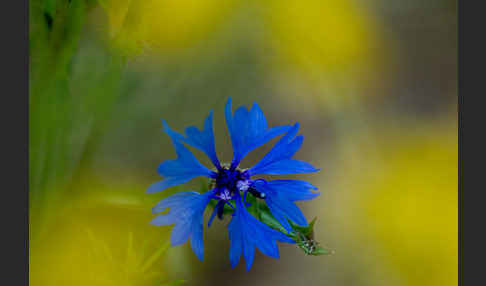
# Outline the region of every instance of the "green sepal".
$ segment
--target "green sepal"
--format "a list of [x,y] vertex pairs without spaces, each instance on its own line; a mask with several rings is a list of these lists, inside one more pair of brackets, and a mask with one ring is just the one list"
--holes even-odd
[[295,232],[292,237],[296,242],[300,249],[301,249],[308,255],[312,255],[316,256],[321,255],[331,254],[330,251],[320,246],[318,242],[314,238],[314,225],[317,218],[315,218],[306,226],[300,226],[296,224],[289,220],[289,224],[290,223]]
[[253,196],[253,195],[248,192],[246,202],[252,204],[246,209],[259,220],[274,229],[283,233],[291,238],[295,241],[299,248],[303,250],[308,255],[312,255],[316,256],[321,255],[330,254],[330,251],[320,246],[318,242],[314,238],[314,226],[317,218],[315,218],[306,226],[301,226],[296,224],[292,221],[288,220],[293,230],[294,231],[289,233],[273,215],[267,205]]
[[295,232],[299,233],[303,235],[307,238],[309,239],[313,239],[314,237],[314,230],[313,230],[315,222],[317,218],[316,216],[308,225],[309,226],[301,226],[296,224],[290,220],[288,220],[291,226],[295,231]]
[[[318,242],[314,238],[314,226],[317,218],[315,218],[306,226],[301,226],[296,224],[292,221],[288,220],[293,230],[290,234],[272,214],[269,208],[263,200],[258,199],[250,193],[247,193],[244,201],[247,211],[260,221],[267,225],[271,228],[281,232],[295,241],[298,247],[308,255],[312,255],[314,256],[331,254],[331,251],[320,246]],[[203,181],[201,184],[201,192],[206,192],[210,187],[211,182]],[[233,213],[233,209],[225,203],[223,213],[224,215]],[[218,200],[211,200],[209,204],[213,210],[216,205]]]

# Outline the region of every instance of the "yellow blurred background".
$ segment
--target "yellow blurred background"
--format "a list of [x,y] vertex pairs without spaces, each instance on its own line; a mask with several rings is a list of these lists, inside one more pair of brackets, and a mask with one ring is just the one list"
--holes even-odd
[[[360,285],[456,285],[458,280],[457,73],[457,33],[456,2],[449,0],[418,1],[348,0],[263,1],[215,0],[30,0],[30,111],[29,158],[30,211],[29,278],[31,285],[192,285]],[[165,118],[174,129],[181,131],[190,124],[200,126],[209,110],[213,109],[217,153],[222,161],[231,160],[232,151],[224,120],[223,106],[228,96],[233,97],[234,105],[259,103],[272,126],[300,122],[305,141],[296,157],[322,169],[320,173],[298,176],[317,186],[322,194],[316,200],[298,203],[309,220],[316,216],[316,239],[334,253],[327,256],[307,256],[294,245],[280,245],[280,259],[276,260],[257,253],[250,273],[241,264],[232,269],[229,263],[227,226],[228,218],[205,229],[205,262],[198,261],[188,245],[168,248],[169,228],[149,225],[154,204],[172,193],[185,190],[199,190],[199,180],[156,194],[145,194],[146,187],[160,178],[155,171],[160,162],[176,157],[169,139],[161,130],[160,119]],[[271,144],[255,151],[242,164],[249,166],[270,149]],[[195,155],[207,165],[210,161],[200,154]]]

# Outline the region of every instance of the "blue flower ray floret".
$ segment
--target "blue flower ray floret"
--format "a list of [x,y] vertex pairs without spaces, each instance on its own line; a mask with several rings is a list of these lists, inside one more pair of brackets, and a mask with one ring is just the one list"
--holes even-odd
[[276,230],[272,229],[252,216],[245,208],[239,195],[235,200],[237,207],[232,219],[228,227],[230,243],[230,260],[232,267],[236,266],[240,258],[242,251],[246,262],[247,272],[251,267],[254,256],[254,250],[256,246],[263,254],[275,258],[279,258],[278,247],[276,241],[291,243],[296,243],[293,239]]
[[[252,175],[263,174],[290,174],[319,171],[309,163],[292,159],[302,144],[304,136],[297,136],[299,124],[268,128],[266,118],[258,105],[254,102],[250,110],[243,106],[237,108],[233,114],[231,107],[231,97],[225,105],[225,117],[233,148],[233,158],[230,165],[221,164],[216,154],[212,121],[212,110],[206,119],[202,131],[193,125],[185,129],[185,136],[171,129],[167,123],[163,121],[163,129],[170,137],[177,153],[177,159],[165,161],[159,165],[158,172],[165,179],[150,186],[146,192],[158,192],[170,187],[185,183],[196,177],[203,176],[210,178],[212,187],[210,191],[202,194],[188,191],[175,194],[164,199],[153,208],[153,213],[167,212],[154,218],[150,223],[158,226],[174,225],[171,235],[172,246],[183,244],[189,240],[192,248],[198,258],[202,261],[204,256],[203,235],[203,214],[207,206],[212,199],[217,201],[208,223],[208,228],[217,215],[220,220],[227,212],[232,212],[232,218],[228,226],[230,245],[230,261],[232,266],[236,265],[240,259],[242,252],[245,259],[247,271],[252,266],[256,247],[264,254],[275,258],[279,257],[277,241],[291,243],[296,243],[291,237],[270,227],[256,218],[247,211],[243,197],[249,192],[257,198],[264,201],[273,215],[288,232],[292,231],[289,219],[297,225],[307,226],[306,218],[294,202],[301,200],[311,200],[320,194],[311,191],[318,189],[308,182],[296,180],[274,180],[252,179]],[[239,169],[238,166],[243,157],[256,148],[265,144],[272,139],[285,133],[265,156],[254,166],[246,170]],[[217,170],[212,171],[201,164],[183,143],[203,151],[210,158]],[[232,207],[225,210],[226,204]]]

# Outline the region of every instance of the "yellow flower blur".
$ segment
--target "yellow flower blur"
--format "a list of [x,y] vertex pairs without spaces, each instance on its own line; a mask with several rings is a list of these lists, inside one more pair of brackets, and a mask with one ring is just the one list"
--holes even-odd
[[[29,284],[34,286],[61,285],[107,285],[126,286],[141,285],[161,285],[166,282],[168,270],[164,267],[163,260],[166,251],[169,247],[169,243],[167,230],[152,227],[148,223],[152,216],[150,207],[138,195],[134,197],[134,190],[140,190],[141,186],[134,184],[112,187],[108,188],[93,185],[83,191],[81,196],[73,196],[71,200],[64,200],[62,206],[58,204],[52,206],[49,210],[52,214],[43,224],[45,230],[42,235],[30,238],[29,254]],[[93,180],[85,178],[85,184],[93,184]]]
[[351,158],[343,154],[344,162],[350,162],[340,168],[343,173],[336,182],[340,191],[339,200],[341,214],[336,216],[337,222],[344,228],[342,232],[360,253],[356,255],[365,261],[366,266],[363,272],[368,274],[370,281],[382,281],[396,285],[417,285],[438,286],[457,285],[458,273],[458,180],[457,125],[452,121],[430,126],[410,126],[402,130],[386,128],[380,129],[378,135],[370,137],[350,154]]
[[222,22],[227,15],[233,1],[217,0],[145,0],[141,1],[123,0],[103,0],[102,5],[107,14],[109,27],[108,31],[113,47],[124,54],[131,56],[138,54],[145,49],[152,50],[168,55],[194,47],[203,40],[212,32],[222,26]]
[[263,51],[265,57],[268,61],[273,74],[282,77],[277,80],[281,85],[279,92],[289,105],[294,106],[297,97],[299,101],[307,109],[312,110],[317,106],[330,110],[340,110],[344,107],[354,104],[359,104],[360,100],[370,93],[364,92],[376,84],[382,61],[386,61],[387,54],[379,50],[384,48],[380,26],[373,19],[372,15],[356,1],[310,0],[297,1],[293,0],[271,0],[261,2],[266,32],[265,36],[269,49]]
[[371,48],[375,43],[376,37],[373,25],[365,10],[353,1],[311,0],[300,1],[288,0],[261,1],[265,9],[265,19],[270,31],[270,36],[269,40],[286,63],[293,65],[302,71],[314,76],[324,73],[329,74],[347,72],[360,68],[366,63],[371,63],[370,58],[373,54]]

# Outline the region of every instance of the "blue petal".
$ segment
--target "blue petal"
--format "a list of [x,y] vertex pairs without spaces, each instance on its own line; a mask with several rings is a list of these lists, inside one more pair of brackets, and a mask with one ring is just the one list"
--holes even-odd
[[216,168],[220,169],[220,163],[217,157],[215,149],[215,145],[213,129],[213,111],[210,112],[204,123],[204,128],[201,132],[197,127],[193,126],[186,128],[185,133],[186,137],[170,129],[165,121],[163,121],[164,129],[174,138],[178,141],[183,142],[200,150],[206,154],[210,159]]
[[191,240],[190,238],[191,247],[198,258],[199,260],[203,261],[204,257],[204,253],[203,234],[203,217],[201,216],[199,220],[194,220],[192,223]]
[[[317,190],[318,188],[308,182],[300,180],[272,180],[267,182],[267,188],[271,188],[278,191],[280,193],[285,196],[288,200],[293,201],[310,200],[320,195],[320,192],[314,192],[311,190]],[[257,183],[261,181],[258,179]],[[258,184],[254,186],[259,187]]]
[[174,246],[182,244],[186,242],[190,238],[191,247],[198,258],[201,260],[203,259],[203,214],[205,209],[211,198],[210,197],[214,194],[214,190],[209,191],[209,192],[202,194],[195,192],[183,192],[175,194],[159,202],[153,209],[154,212],[161,212],[169,208],[169,213],[160,215],[151,221],[151,224],[158,225],[167,225],[174,224],[171,235],[171,245]]
[[180,207],[178,208],[184,207],[185,204],[187,204],[187,201],[192,199],[200,193],[189,191],[185,192],[183,192],[177,193],[166,198],[161,201],[155,205],[152,209],[153,213],[157,213],[165,211],[167,208]]
[[252,176],[258,174],[269,174],[274,175],[289,174],[313,172],[320,171],[314,168],[311,164],[301,161],[291,159],[294,154],[298,151],[303,141],[303,136],[296,136],[300,125],[297,122],[275,145],[257,164],[248,170],[249,174]]
[[150,224],[158,226],[170,225],[175,223],[176,220],[175,220],[174,216],[168,215],[160,215],[156,217],[150,222]]
[[276,241],[295,243],[295,241],[278,231],[272,229],[252,216],[251,214],[247,212],[240,197],[238,196],[235,198],[236,210],[232,219],[228,226],[230,242],[230,261],[233,266],[237,264],[242,251],[246,261],[247,272],[251,267],[254,256],[254,248],[257,247],[262,253],[275,258],[279,258],[278,247]]
[[243,245],[243,254],[245,259],[246,265],[246,270],[249,271],[252,265],[254,258],[255,249],[254,246],[250,245],[250,243],[247,243]]
[[175,225],[172,230],[171,235],[171,245],[174,246],[180,245],[185,243],[189,237],[190,233],[191,235],[190,221],[180,220],[175,224]]
[[277,197],[267,200],[267,203],[271,211],[279,222],[281,222],[287,231],[291,232],[292,229],[287,220],[287,217],[295,223],[302,226],[306,226],[308,225],[307,221],[305,217],[298,207],[293,203],[287,200],[281,199]]
[[[238,264],[238,263],[240,259],[242,250],[243,248],[243,239],[242,231],[241,227],[235,225],[239,223],[235,221],[235,223],[231,224],[231,223],[228,225],[230,245],[230,262],[233,268],[234,267]],[[234,218],[233,216],[232,223]]]
[[312,165],[306,162],[297,160],[293,160],[289,159],[290,160],[282,160],[274,162],[269,164],[264,167],[257,168],[253,168],[250,172],[251,176],[258,174],[277,175],[281,175],[301,173],[305,173],[316,172],[320,170],[315,168]]
[[284,180],[266,181],[260,179],[254,182],[252,186],[260,192],[265,194],[265,201],[274,217],[278,220],[287,231],[291,232],[292,230],[287,218],[291,220],[298,225],[307,226],[307,221],[305,217],[298,207],[292,202],[301,199],[306,199],[317,196],[318,194],[313,193],[308,189],[315,189],[315,187],[308,183],[303,181]]
[[208,169],[199,162],[197,160],[194,156],[180,141],[179,135],[171,130],[168,125],[164,121],[164,130],[168,133],[171,138],[177,154],[178,158],[174,160],[169,160],[164,162],[159,165],[158,170],[159,174],[166,178],[150,186],[146,191],[149,193],[159,192],[167,188],[181,184],[182,184],[196,177],[201,176],[214,177],[216,173]]
[[225,207],[224,206],[225,202],[223,200],[219,200],[215,207],[214,208],[210,218],[208,222],[208,227],[210,227],[214,218],[218,212],[223,211],[220,209]]
[[255,102],[249,112],[246,107],[242,106],[236,109],[236,110],[233,116],[231,107],[232,99],[229,97],[225,107],[225,117],[233,147],[234,154],[233,156],[232,167],[236,167],[243,158],[250,152],[256,148],[263,145],[273,138],[287,132],[290,128],[290,126],[281,126],[268,129],[266,118],[258,105]]
[[293,203],[287,200],[281,199],[278,196],[271,199],[266,200],[271,212],[272,212],[278,221],[282,223],[286,230],[290,232],[293,231],[287,220],[287,217],[295,223],[302,226],[306,226],[308,225],[307,221],[305,217],[298,207]]

